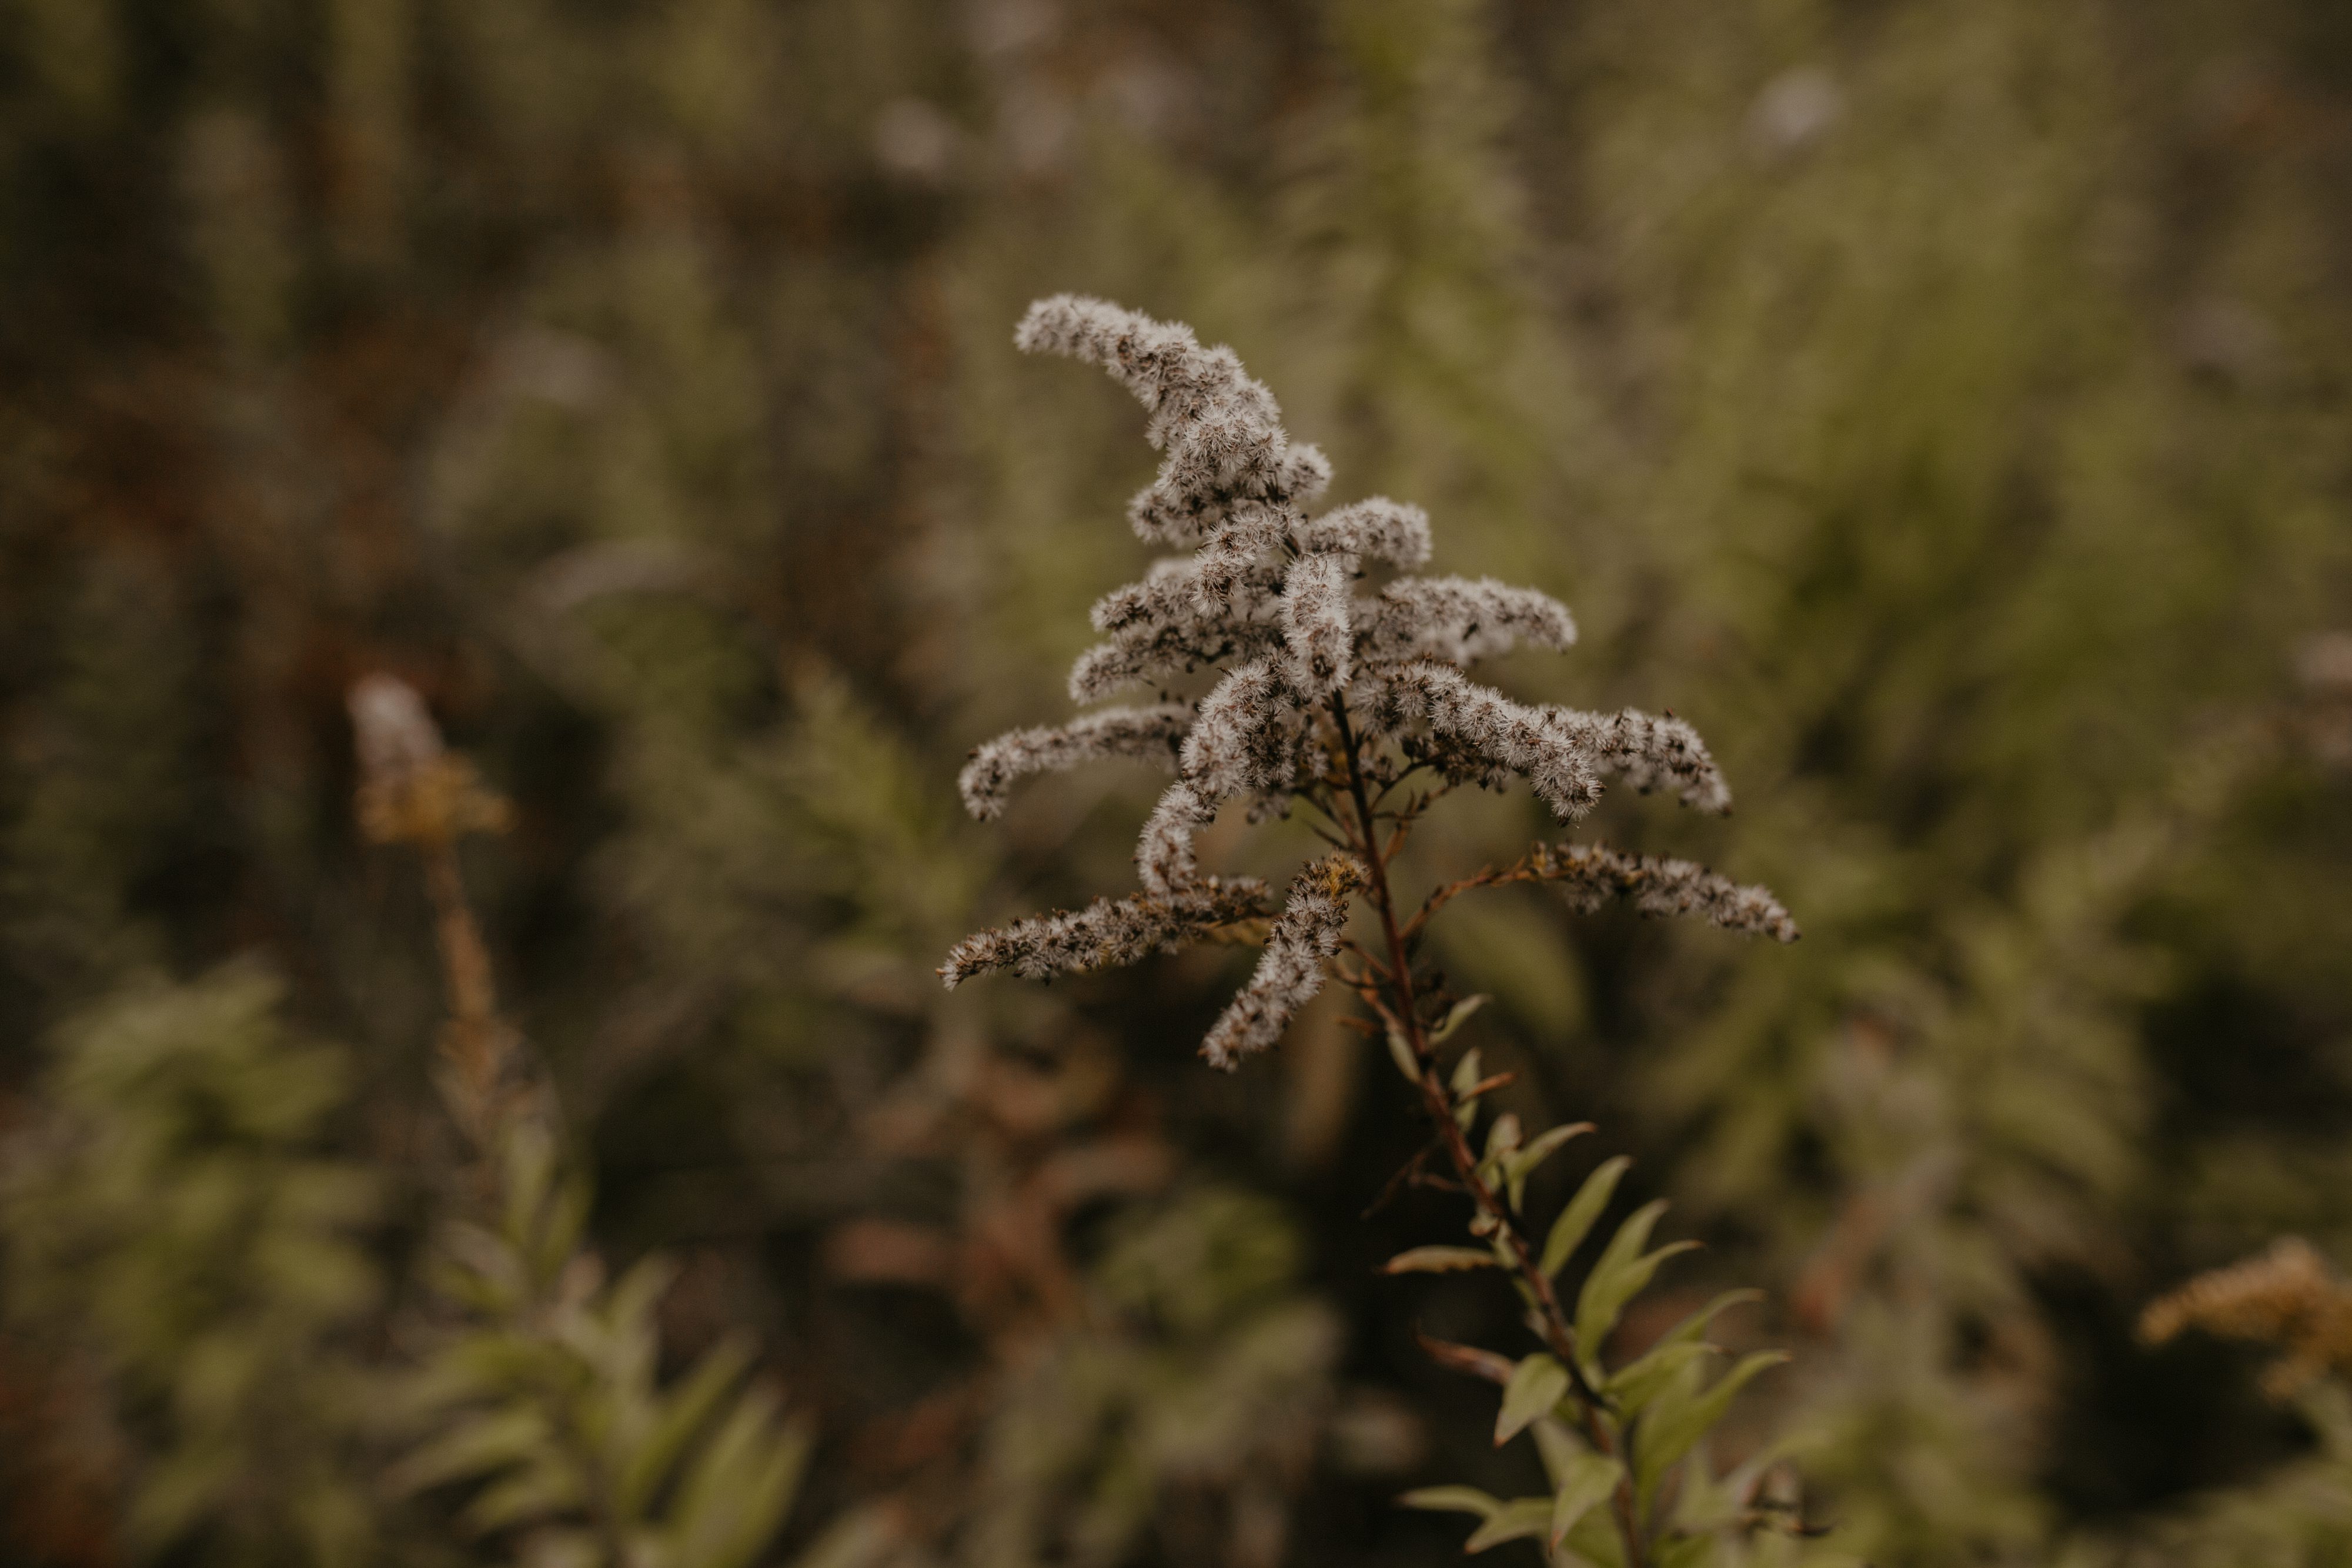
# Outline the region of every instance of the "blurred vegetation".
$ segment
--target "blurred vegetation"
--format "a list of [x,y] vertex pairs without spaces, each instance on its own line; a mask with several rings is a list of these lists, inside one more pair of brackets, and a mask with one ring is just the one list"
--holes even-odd
[[[405,677],[515,810],[512,832],[461,850],[506,1009],[560,1105],[535,1181],[593,1195],[575,1234],[541,1209],[502,1245],[547,1254],[521,1318],[571,1388],[650,1406],[719,1384],[778,1467],[813,1433],[793,1510],[759,1560],[919,1564],[1418,1563],[1457,1547],[1454,1522],[1391,1506],[1408,1488],[1540,1486],[1532,1456],[1493,1448],[1494,1400],[1424,1360],[1413,1333],[1491,1344],[1515,1330],[1475,1284],[1372,1272],[1459,1218],[1422,1194],[1359,1218],[1417,1139],[1378,1055],[1319,1010],[1238,1080],[1191,1059],[1239,956],[1220,948],[1058,987],[939,989],[931,967],[971,924],[1120,885],[1150,780],[1106,769],[1041,781],[987,832],[955,811],[955,765],[985,735],[1055,714],[1089,601],[1146,558],[1118,519],[1150,461],[1118,390],[1011,351],[1028,299],[1083,288],[1230,340],[1358,495],[1409,497],[1438,517],[1442,569],[1540,585],[1578,610],[1582,650],[1501,673],[1519,695],[1674,707],[1707,735],[1741,801],[1731,829],[1623,802],[1597,829],[1774,885],[1808,935],[1771,951],[1500,893],[1439,954],[1491,1006],[1470,1026],[1530,1126],[1591,1116],[1638,1148],[1612,1217],[1668,1195],[1708,1239],[1619,1330],[1631,1355],[1729,1283],[1767,1289],[1721,1332],[1795,1355],[1743,1396],[1717,1447],[1727,1469],[1783,1432],[1831,1549],[1877,1563],[2338,1562],[2352,1516],[2340,1388],[2265,1400],[2259,1353],[2193,1333],[2152,1348],[2131,1334],[2144,1302],[2289,1230],[2352,1264],[2352,24],[2325,0],[5,0],[0,48],[0,1563],[504,1561],[522,1539],[464,1518],[479,1488],[394,1486],[423,1367],[464,1328],[442,1287],[474,1160],[434,1094],[443,985],[415,858],[362,836],[345,689],[375,670]],[[1523,848],[1541,808],[1507,796],[1429,824],[1408,858],[1430,877]],[[1534,1185],[1552,1206],[1601,1158],[1571,1148]]]

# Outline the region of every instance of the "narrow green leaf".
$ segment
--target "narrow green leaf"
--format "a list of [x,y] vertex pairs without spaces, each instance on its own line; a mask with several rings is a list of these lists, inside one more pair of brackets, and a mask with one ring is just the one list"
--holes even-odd
[[1521,1136],[1521,1125],[1515,1113],[1506,1113],[1496,1118],[1490,1127],[1482,1158],[1483,1162],[1497,1162],[1517,1149]]
[[620,1458],[617,1481],[617,1510],[625,1517],[637,1518],[667,1479],[689,1444],[705,1430],[724,1396],[751,1364],[749,1347],[739,1339],[721,1341],[704,1354],[685,1379],[667,1395],[648,1430]]
[[408,1455],[393,1468],[386,1480],[396,1495],[416,1492],[457,1479],[488,1476],[520,1464],[546,1450],[551,1439],[547,1422],[535,1408],[519,1406],[495,1413],[462,1419],[442,1436]]
[[1685,1368],[1718,1352],[1717,1347],[1702,1342],[1657,1346],[1609,1378],[1602,1386],[1622,1416],[1629,1420],[1640,1415]]
[[1459,1059],[1450,1080],[1450,1087],[1454,1094],[1459,1095],[1465,1093],[1481,1081],[1480,1054],[1476,1048],[1471,1048]]
[[462,1511],[461,1517],[471,1530],[485,1531],[563,1517],[584,1503],[586,1493],[581,1477],[570,1468],[541,1463],[513,1472],[485,1489]]
[[1562,1421],[1555,1417],[1538,1417],[1531,1426],[1536,1446],[1548,1476],[1555,1488],[1562,1483],[1584,1455],[1592,1452],[1580,1437],[1573,1435]]
[[1421,1067],[1410,1042],[1402,1033],[1392,1028],[1386,1030],[1386,1040],[1392,1061],[1407,1082],[1416,1084],[1421,1083]]
[[[1429,1033],[1433,1044],[1442,1043],[1490,999],[1486,994],[1475,994],[1456,1001],[1447,1014]],[[1458,1092],[1479,1081],[1475,1071],[1466,1081],[1457,1079],[1455,1085]]]
[[1470,1090],[1481,1082],[1479,1051],[1474,1048],[1465,1053],[1459,1061],[1450,1081],[1451,1090],[1458,1101],[1454,1113],[1458,1125],[1465,1134],[1475,1123],[1477,1113],[1476,1100],[1466,1097]]
[[1644,1255],[1640,1252],[1656,1221],[1667,1206],[1664,1200],[1657,1200],[1635,1212],[1612,1239],[1580,1290],[1576,1312],[1577,1343],[1580,1354],[1597,1364],[1602,1347],[1626,1303],[1645,1288],[1660,1265],[1670,1257],[1695,1248],[1696,1242],[1678,1242]]
[[803,1425],[781,1418],[775,1396],[756,1385],[744,1393],[699,1452],[682,1469],[678,1493],[670,1512],[671,1561],[723,1568],[743,1568],[765,1548],[789,1510],[812,1444]]
[[1602,1385],[1623,1416],[1634,1416],[1664,1389],[1669,1377],[1683,1365],[1715,1351],[1701,1339],[1714,1317],[1733,1305],[1761,1299],[1761,1292],[1748,1288],[1723,1292],[1677,1324],[1637,1360],[1620,1369]]
[[1383,1266],[1382,1272],[1392,1274],[1413,1272],[1446,1272],[1496,1266],[1496,1260],[1490,1251],[1469,1248],[1441,1246],[1427,1246],[1410,1249],[1391,1259]]
[[1480,1527],[1465,1544],[1465,1552],[1475,1553],[1508,1541],[1544,1537],[1549,1525],[1552,1500],[1549,1498],[1517,1499],[1503,1504],[1499,1511]]
[[1477,1515],[1483,1520],[1492,1520],[1505,1506],[1501,1500],[1476,1489],[1457,1485],[1446,1485],[1411,1490],[1395,1500],[1400,1505],[1419,1510],[1469,1512]]
[[1763,1445],[1730,1470],[1718,1477],[1708,1477],[1706,1465],[1685,1465],[1675,1487],[1672,1520],[1675,1527],[1694,1532],[1707,1532],[1736,1526],[1748,1512],[1748,1500],[1754,1497],[1763,1474],[1809,1445],[1802,1436],[1786,1436]]
[[660,1254],[652,1254],[637,1261],[614,1284],[604,1305],[604,1315],[607,1322],[625,1333],[634,1330],[650,1328],[655,1309],[677,1276],[677,1265]]
[[1656,1343],[1661,1346],[1699,1342],[1714,1318],[1732,1306],[1763,1300],[1763,1291],[1750,1288],[1743,1288],[1724,1291],[1681,1321]]
[[1630,1157],[1620,1155],[1604,1162],[1588,1176],[1554,1224],[1547,1239],[1539,1266],[1547,1276],[1556,1275],[1583,1240],[1612,1197],[1622,1176],[1632,1163]]
[[1503,1175],[1507,1186],[1509,1202],[1515,1212],[1522,1207],[1528,1176],[1548,1157],[1572,1138],[1593,1129],[1592,1123],[1579,1123],[1554,1127],[1548,1130],[1508,1156],[1503,1163]]
[[1558,1479],[1549,1521],[1548,1543],[1555,1549],[1587,1512],[1612,1493],[1623,1474],[1622,1465],[1615,1458],[1588,1452],[1576,1456],[1567,1474]]
[[1538,1353],[1518,1362],[1504,1389],[1493,1439],[1498,1448],[1538,1417],[1551,1413],[1569,1390],[1570,1380],[1567,1368],[1552,1355]]
[[1766,1351],[1747,1355],[1712,1385],[1699,1393],[1694,1381],[1667,1388],[1635,1429],[1633,1446],[1637,1485],[1645,1507],[1667,1469],[1688,1451],[1726,1414],[1732,1399],[1754,1376],[1790,1359],[1784,1352]]

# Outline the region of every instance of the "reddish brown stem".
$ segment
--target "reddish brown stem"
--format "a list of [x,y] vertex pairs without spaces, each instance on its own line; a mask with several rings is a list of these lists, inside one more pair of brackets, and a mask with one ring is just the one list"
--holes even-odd
[[[1381,980],[1386,999],[1369,988],[1364,994],[1387,1022],[1404,1035],[1421,1071],[1416,1085],[1423,1105],[1465,1191],[1507,1249],[1535,1310],[1532,1318],[1548,1349],[1568,1371],[1585,1436],[1598,1453],[1620,1458],[1617,1438],[1601,1414],[1606,1402],[1584,1373],[1572,1327],[1554,1287],[1504,1199],[1481,1175],[1479,1161],[1454,1113],[1457,1104],[1440,1074],[1425,1028],[1419,1015],[1405,932],[1399,923],[1386,867],[1401,844],[1401,834],[1383,846],[1377,842],[1374,814],[1367,795],[1360,756],[1343,696],[1334,693],[1330,705],[1348,767],[1347,785],[1355,820],[1332,812],[1352,841],[1350,847],[1364,862],[1370,895],[1381,924],[1390,972]],[[1632,1476],[1628,1470],[1614,1491],[1612,1512],[1624,1551],[1626,1568],[1643,1568],[1647,1562]]]

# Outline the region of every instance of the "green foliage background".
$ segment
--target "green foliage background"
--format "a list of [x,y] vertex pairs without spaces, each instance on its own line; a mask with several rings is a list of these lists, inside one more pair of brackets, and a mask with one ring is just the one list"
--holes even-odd
[[[1037,781],[997,828],[961,821],[951,778],[966,747],[1056,714],[1088,602],[1147,558],[1118,519],[1151,461],[1117,389],[1009,347],[1030,298],[1093,291],[1231,342],[1338,467],[1335,499],[1387,492],[1430,508],[1443,569],[1539,585],[1576,607],[1586,640],[1570,660],[1505,666],[1519,695],[1674,708],[1706,734],[1741,800],[1728,826],[1612,804],[1600,831],[1773,884],[1808,935],[1771,951],[1496,893],[1437,936],[1523,1118],[1603,1123],[1554,1183],[1630,1149],[1623,1208],[1665,1195],[1709,1249],[1674,1267],[1650,1334],[1729,1283],[1767,1288],[1730,1335],[1796,1354],[1743,1398],[1726,1444],[1785,1431],[1835,1547],[1877,1563],[2338,1561],[2352,1513],[2342,1411],[2268,1407],[2234,1352],[2129,1339],[2150,1294],[2291,1229],[2352,1260],[2352,829],[2343,705],[2296,676],[2352,599],[2352,23],[2325,0],[5,0],[0,24],[0,1563],[505,1561],[515,1543],[446,1488],[391,1486],[399,1375],[434,1327],[432,1239],[457,1181],[425,1070],[442,1002],[414,865],[357,838],[344,687],[377,668],[414,681],[520,817],[466,857],[512,1017],[550,1063],[603,1258],[672,1260],[676,1284],[613,1306],[616,1351],[679,1375],[749,1344],[814,1439],[799,1503],[770,1557],[991,1564],[1421,1563],[1456,1538],[1388,1500],[1428,1480],[1526,1483],[1486,1443],[1487,1399],[1419,1357],[1412,1329],[1499,1343],[1515,1331],[1481,1287],[1370,1273],[1451,1217],[1435,1197],[1358,1216],[1415,1142],[1410,1109],[1327,1012],[1235,1081],[1189,1058],[1238,957],[1217,949],[1064,987],[939,988],[930,968],[972,924],[1119,886],[1151,781],[1114,768]],[[1542,831],[1539,808],[1518,796],[1465,801],[1416,841],[1416,874],[1465,871]]]

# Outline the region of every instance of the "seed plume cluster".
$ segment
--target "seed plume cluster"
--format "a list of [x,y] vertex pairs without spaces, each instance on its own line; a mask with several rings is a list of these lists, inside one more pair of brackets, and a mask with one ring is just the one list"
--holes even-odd
[[1598,844],[1539,845],[1528,858],[1528,880],[1560,884],[1572,906],[1590,912],[1612,897],[1623,899],[1644,915],[1696,917],[1720,928],[1790,943],[1798,936],[1797,925],[1777,899],[1760,886],[1738,884],[1690,861],[1631,853]]
[[2197,1276],[2146,1309],[2138,1326],[2142,1339],[2161,1344],[2191,1327],[2217,1336],[2262,1342],[2279,1347],[2284,1354],[2263,1374],[2263,1389],[2276,1398],[2287,1398],[2325,1373],[2352,1376],[2352,1288],[2338,1279],[2317,1251],[2299,1237],[2278,1239],[2266,1252]]
[[[1701,811],[1727,811],[1730,795],[1696,731],[1675,717],[1520,704],[1469,677],[1470,666],[1523,646],[1564,650],[1577,636],[1570,612],[1546,594],[1483,579],[1411,575],[1433,552],[1429,519],[1420,508],[1378,497],[1310,514],[1332,476],[1320,452],[1288,437],[1274,398],[1226,347],[1203,348],[1190,330],[1095,299],[1064,294],[1033,305],[1014,338],[1023,351],[1059,354],[1104,368],[1141,401],[1162,465],[1127,514],[1139,538],[1191,550],[1101,599],[1091,616],[1103,640],[1078,657],[1068,682],[1073,701],[1092,704],[1135,687],[1153,691],[1153,706],[1103,708],[1059,727],[1016,730],[976,749],[961,779],[972,814],[995,817],[1018,778],[1102,758],[1150,758],[1176,775],[1143,828],[1136,854],[1141,894],[1017,922],[960,943],[940,972],[949,986],[996,968],[1040,978],[1124,963],[1271,919],[1257,972],[1211,1031],[1202,1052],[1225,1068],[1270,1045],[1322,984],[1325,964],[1342,944],[1351,897],[1385,855],[1359,842],[1299,874],[1277,912],[1265,883],[1202,873],[1192,841],[1227,802],[1245,801],[1255,821],[1305,804],[1334,821],[1351,798],[1365,836],[1376,818],[1412,816],[1445,788],[1524,779],[1562,821],[1580,820],[1613,778],[1638,790],[1668,789]],[[1775,900],[1687,863],[1570,846],[1553,873],[1580,904],[1622,895],[1646,913],[1696,915],[1728,928],[1793,939],[1796,927]],[[1214,679],[1196,699],[1171,688],[1206,671]],[[1368,569],[1393,574],[1371,589]]]

